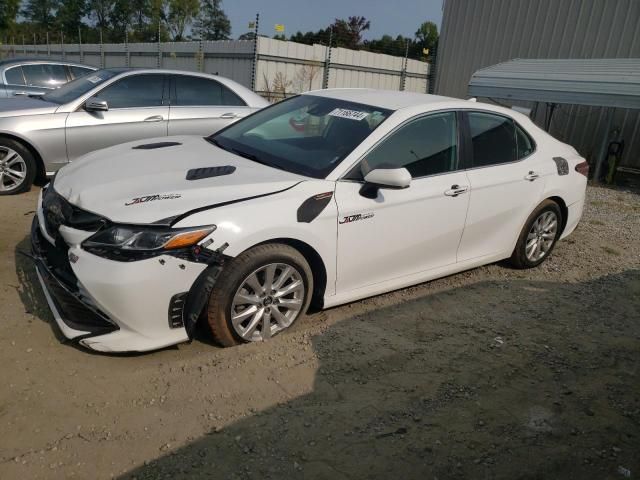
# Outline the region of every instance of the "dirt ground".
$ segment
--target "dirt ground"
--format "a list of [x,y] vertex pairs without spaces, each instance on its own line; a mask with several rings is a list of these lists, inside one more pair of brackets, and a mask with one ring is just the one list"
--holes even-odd
[[194,342],[148,354],[121,356],[93,354],[61,340],[28,259],[17,252],[28,249],[28,233],[37,193],[0,198],[0,479],[78,478],[349,479],[371,478],[576,479],[640,478],[640,195],[619,190],[589,188],[585,214],[577,232],[559,244],[551,258],[539,268],[520,272],[501,265],[493,265],[335,309],[308,315],[290,332],[268,342],[229,349],[217,348],[202,331]]

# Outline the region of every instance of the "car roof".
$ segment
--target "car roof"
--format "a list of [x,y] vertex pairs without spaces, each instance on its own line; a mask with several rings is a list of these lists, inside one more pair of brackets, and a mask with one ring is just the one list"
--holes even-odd
[[334,89],[315,90],[306,93],[306,94],[331,98],[374,106],[385,109],[394,110],[422,105],[426,106],[435,104],[448,103],[453,103],[457,104],[464,101],[455,98],[414,92],[383,90],[364,88],[340,88]]
[[0,60],[0,67],[4,67],[16,64],[22,64],[45,63],[51,63],[67,65],[74,65],[81,66],[94,69],[98,69],[95,67],[76,62],[72,62],[63,60],[58,60],[49,58],[27,57],[14,57],[9,59]]

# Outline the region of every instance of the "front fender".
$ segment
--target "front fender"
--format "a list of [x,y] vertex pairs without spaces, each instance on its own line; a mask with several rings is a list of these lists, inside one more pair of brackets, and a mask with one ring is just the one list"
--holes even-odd
[[304,201],[321,193],[333,192],[336,183],[328,181],[304,181],[292,189],[280,193],[195,213],[178,222],[174,227],[180,227],[215,224],[217,228],[209,238],[213,242],[205,247],[213,251],[222,248],[225,255],[234,257],[256,245],[278,239],[288,239],[303,242],[315,250],[323,261],[327,276],[326,294],[331,296],[334,292],[336,270],[337,226],[337,207],[333,197],[312,221],[306,222],[298,221],[298,210]]

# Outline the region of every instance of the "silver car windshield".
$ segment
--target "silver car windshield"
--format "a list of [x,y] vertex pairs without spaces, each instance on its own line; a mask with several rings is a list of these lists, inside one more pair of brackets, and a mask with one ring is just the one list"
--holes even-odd
[[86,93],[90,90],[110,79],[122,72],[108,69],[90,73],[83,77],[78,78],[64,85],[57,89],[47,93],[41,97],[44,100],[61,105],[72,101]]
[[258,112],[209,137],[209,141],[219,147],[268,166],[316,178],[324,178],[390,115],[392,111],[369,105],[307,94],[288,99]]

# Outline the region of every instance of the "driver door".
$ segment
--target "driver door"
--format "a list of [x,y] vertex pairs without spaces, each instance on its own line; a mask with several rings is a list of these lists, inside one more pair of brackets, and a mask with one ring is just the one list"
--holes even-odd
[[168,90],[166,76],[162,74],[143,74],[127,76],[105,87],[94,97],[107,101],[109,110],[105,111],[90,112],[81,107],[67,116],[66,131],[67,153],[69,162],[86,153],[118,144],[141,139],[167,136],[169,108],[168,101],[163,101]]
[[[342,293],[457,263],[456,252],[463,232],[469,200],[467,173],[459,169],[459,149],[458,120],[455,111],[425,115],[411,120],[401,126],[375,146],[345,178],[337,182],[335,196],[338,207],[337,293]],[[377,168],[395,168],[405,167],[412,175],[411,185],[405,189],[380,188],[375,198],[367,198],[361,194],[364,175]]]

